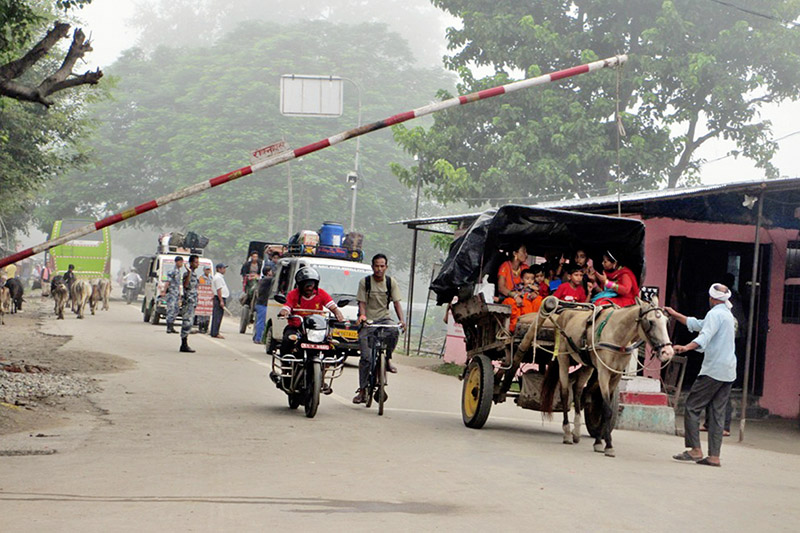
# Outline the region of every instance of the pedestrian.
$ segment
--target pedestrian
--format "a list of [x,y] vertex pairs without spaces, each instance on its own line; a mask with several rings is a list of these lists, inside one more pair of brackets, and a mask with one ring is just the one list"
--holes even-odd
[[183,272],[184,260],[182,256],[176,256],[174,262],[174,269],[168,272],[166,281],[160,296],[166,296],[166,333],[179,333],[174,327],[174,321],[178,314],[180,305],[180,298]]
[[[371,263],[373,274],[360,280],[357,296],[359,308],[359,325],[368,322],[376,325],[393,323],[390,317],[389,307],[392,303],[399,323],[404,330],[406,326],[403,317],[400,288],[386,272],[388,267],[388,260],[385,255],[379,253],[374,256]],[[359,335],[360,358],[359,363],[359,387],[352,401],[356,404],[363,403],[368,399],[366,389],[369,379],[370,349],[375,337],[375,330],[368,327],[360,328]],[[390,363],[391,357],[399,336],[399,332],[394,330],[387,336],[386,357],[387,372],[396,373],[397,369]]]
[[213,307],[210,333],[211,337],[225,339],[219,332],[229,292],[224,276],[227,266],[223,263],[216,264],[216,272],[213,277],[212,283],[213,301]]
[[[703,320],[683,315],[669,307],[665,307],[666,312],[693,332],[700,332],[690,344],[673,346],[676,354],[694,350],[705,354],[700,372],[692,387],[686,402],[685,415],[685,444],[688,450],[672,457],[680,461],[694,461],[699,464],[719,467],[725,412],[732,385],[736,378],[735,331],[734,318],[730,308],[731,290],[723,284],[713,283],[709,289],[709,305],[710,309]],[[711,407],[710,418],[707,422],[708,428],[708,456],[704,458],[699,433],[699,417],[709,405]]]
[[269,292],[274,278],[274,272],[270,265],[271,261],[267,261],[262,270],[262,276],[257,286],[256,293],[255,307],[256,317],[254,329],[253,342],[257,344],[263,343]]
[[183,275],[182,283],[183,291],[183,299],[181,311],[182,319],[182,324],[180,332],[181,342],[180,352],[194,353],[196,351],[188,346],[188,338],[194,319],[194,315],[198,297],[198,278],[196,274],[196,270],[199,265],[199,257],[193,253],[189,258],[188,270]]
[[46,297],[50,295],[50,287],[52,272],[46,262],[42,266],[40,273],[41,286],[42,290],[42,296]]

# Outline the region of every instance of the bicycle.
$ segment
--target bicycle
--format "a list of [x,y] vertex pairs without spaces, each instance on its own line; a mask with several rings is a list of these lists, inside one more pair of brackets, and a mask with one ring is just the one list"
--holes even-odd
[[[382,417],[384,410],[384,404],[387,398],[385,390],[387,383],[386,375],[387,361],[386,350],[389,331],[393,329],[399,332],[403,327],[398,324],[376,324],[366,323],[362,327],[378,330],[371,338],[372,344],[369,361],[369,369],[368,380],[366,390],[366,399],[365,406],[370,409],[374,396],[378,403],[378,415]],[[383,329],[386,333],[382,333],[379,329]]]

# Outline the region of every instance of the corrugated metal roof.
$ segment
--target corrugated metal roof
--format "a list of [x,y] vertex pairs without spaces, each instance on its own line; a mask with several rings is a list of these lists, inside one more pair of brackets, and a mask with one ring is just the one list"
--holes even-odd
[[[619,202],[623,213],[641,212],[640,206],[663,203],[672,205],[674,201],[689,200],[695,198],[736,194],[778,193],[784,191],[793,193],[791,201],[797,201],[800,208],[800,177],[765,180],[753,180],[694,187],[654,190],[622,194]],[[570,199],[537,203],[532,205],[538,207],[554,209],[564,209],[587,212],[610,214],[615,214],[617,210],[618,198],[616,194],[597,197]],[[428,225],[453,223],[468,220],[474,220],[484,212],[474,212],[461,214],[402,220],[392,224],[404,224],[410,228]]]

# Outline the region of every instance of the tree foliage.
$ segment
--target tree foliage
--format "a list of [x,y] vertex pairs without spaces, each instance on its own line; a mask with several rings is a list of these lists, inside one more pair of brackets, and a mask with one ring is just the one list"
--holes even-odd
[[[149,54],[141,50],[129,50],[107,70],[118,80],[113,99],[97,105],[90,116],[101,124],[91,142],[93,163],[81,172],[72,172],[53,184],[40,210],[43,230],[55,219],[74,216],[100,217],[245,165],[252,150],[283,138],[294,149],[356,125],[357,95],[353,84],[345,84],[345,113],[340,119],[283,117],[279,112],[279,81],[282,74],[332,74],[350,78],[361,86],[364,122],[376,120],[413,106],[446,82],[442,71],[417,69],[405,43],[381,24],[339,25],[318,21],[285,26],[256,22],[245,24],[210,45],[196,48],[159,48]],[[349,223],[351,192],[344,179],[354,166],[355,140],[239,180],[158,209],[130,221],[168,230],[184,229],[197,231],[211,238],[209,252],[224,260],[237,260],[246,252],[248,240],[286,240],[288,224],[287,172],[291,171],[294,193],[294,229],[318,229],[325,219]],[[386,162],[404,157],[387,130],[362,137],[356,227],[365,234],[368,251],[388,251],[398,264],[407,264],[407,231],[386,223],[410,216],[411,193],[396,182]]]
[[[508,82],[515,76],[529,77],[621,53],[629,53],[630,60],[620,72],[600,71],[442,113],[429,130],[395,127],[395,137],[407,152],[421,155],[427,192],[442,201],[464,199],[473,204],[615,192],[618,183],[627,190],[698,180],[698,148],[711,139],[728,139],[736,144],[736,154],[752,160],[771,177],[778,173],[770,161],[777,147],[770,139],[770,124],[758,115],[764,104],[796,99],[800,83],[800,31],[780,21],[794,21],[800,14],[800,0],[752,1],[747,6],[774,18],[756,17],[716,2],[687,0],[650,0],[632,3],[619,0],[564,0],[549,2],[522,2],[475,0],[432,0],[434,5],[463,20],[463,27],[447,30],[451,53],[445,65],[460,76],[460,95]],[[618,98],[625,135],[617,152],[617,127],[614,118]],[[473,66],[491,67],[495,74],[478,80],[471,72]],[[404,182],[415,179],[417,168],[394,168]]]
[[[322,2],[315,0],[217,0],[145,0],[139,4],[133,23],[141,30],[139,45],[146,50],[151,50],[161,45],[176,46],[194,46],[198,40],[198,35],[202,35],[210,42],[232,31],[242,22],[258,20],[293,24],[308,20],[350,25],[379,22],[387,24],[390,30],[401,35],[408,43],[415,59],[422,65],[441,65],[443,15],[426,0],[329,0]],[[354,38],[345,36],[346,40]]]
[[[104,89],[91,94],[82,86],[49,98],[50,107],[10,98],[0,97],[0,235],[4,248],[13,249],[15,235],[29,225],[38,193],[46,182],[85,161],[82,139],[87,135],[92,125],[85,112],[87,103],[103,97]],[[64,9],[75,7],[90,1],[36,2],[21,2],[17,0],[0,0],[0,64],[7,65],[31,50],[57,17],[64,14]],[[44,80],[63,65],[62,57],[54,53],[41,56],[19,76],[19,81],[25,83],[34,80]]]

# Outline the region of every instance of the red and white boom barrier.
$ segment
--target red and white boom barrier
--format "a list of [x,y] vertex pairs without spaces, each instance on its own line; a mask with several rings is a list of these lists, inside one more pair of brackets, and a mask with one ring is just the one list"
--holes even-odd
[[353,138],[416,118],[454,107],[540,85],[577,75],[623,64],[627,59],[626,54],[613,57],[492,88],[428,105],[343,132],[300,148],[279,153],[262,161],[187,187],[73,230],[57,238],[40,244],[0,259],[0,268],[93,232],[118,223],[167,204],[237,179],[263,169],[269,168],[340,143]]

